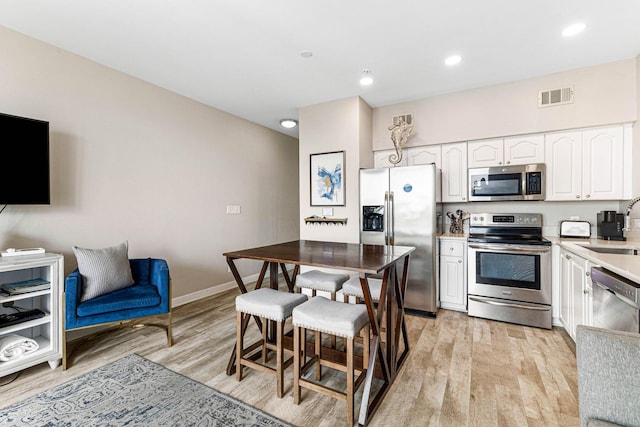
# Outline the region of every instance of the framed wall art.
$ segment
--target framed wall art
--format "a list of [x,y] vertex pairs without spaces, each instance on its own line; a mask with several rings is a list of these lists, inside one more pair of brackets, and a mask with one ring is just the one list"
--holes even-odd
[[344,180],[345,160],[345,151],[335,151],[337,152],[319,153],[310,155],[310,192],[311,196],[310,201],[311,206],[345,206],[345,184]]

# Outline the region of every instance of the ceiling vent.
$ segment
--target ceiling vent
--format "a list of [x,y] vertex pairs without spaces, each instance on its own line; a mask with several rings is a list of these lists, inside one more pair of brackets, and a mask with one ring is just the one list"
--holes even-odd
[[574,102],[574,93],[573,88],[569,87],[565,88],[543,91],[539,92],[538,101],[539,107],[546,107],[558,105],[568,104]]
[[398,125],[401,120],[405,120],[403,121],[408,125],[413,125],[413,114],[405,114],[403,115],[394,116],[393,119],[393,126]]

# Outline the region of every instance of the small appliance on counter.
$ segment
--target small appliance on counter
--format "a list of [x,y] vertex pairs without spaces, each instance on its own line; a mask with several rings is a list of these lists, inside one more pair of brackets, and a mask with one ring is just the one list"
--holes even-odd
[[624,215],[615,211],[602,211],[597,214],[597,236],[599,239],[623,241],[627,239],[623,235],[624,219]]
[[591,238],[591,224],[587,221],[567,220],[565,221],[561,221],[560,226],[560,237],[565,238]]

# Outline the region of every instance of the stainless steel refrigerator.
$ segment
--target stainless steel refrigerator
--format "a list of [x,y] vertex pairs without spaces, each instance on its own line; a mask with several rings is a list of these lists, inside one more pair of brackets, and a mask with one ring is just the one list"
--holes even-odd
[[435,316],[437,312],[436,251],[437,213],[439,206],[436,202],[437,169],[434,164],[403,167],[367,169],[360,170],[360,242],[368,244],[412,246],[417,249],[411,254],[407,287],[405,297],[405,308],[418,311],[430,316]]

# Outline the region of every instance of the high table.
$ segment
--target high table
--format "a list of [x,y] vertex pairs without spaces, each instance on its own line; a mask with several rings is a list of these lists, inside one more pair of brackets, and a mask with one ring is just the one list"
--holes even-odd
[[[410,247],[343,243],[301,240],[224,253],[231,271],[242,293],[246,293],[247,289],[235,265],[236,259],[250,259],[264,262],[255,287],[260,287],[269,268],[270,288],[278,289],[278,267],[279,265],[290,292],[294,290],[295,280],[301,265],[352,271],[359,275],[372,332],[369,363],[367,370],[358,424],[364,425],[378,407],[408,355],[409,347],[404,315],[404,299],[410,255],[416,248]],[[381,273],[383,278],[380,299],[376,309],[367,284],[367,276]],[[373,378],[377,367],[383,384],[370,400]],[[227,374],[232,375],[235,371],[235,345],[227,369]],[[382,319],[386,313],[386,340],[382,343],[380,336]],[[295,265],[290,278],[286,264]],[[249,322],[248,317],[242,327],[245,331]],[[400,279],[398,268],[398,264],[402,264]],[[260,327],[260,320],[255,317],[256,322]],[[402,347],[400,343],[401,336],[403,340]]]

